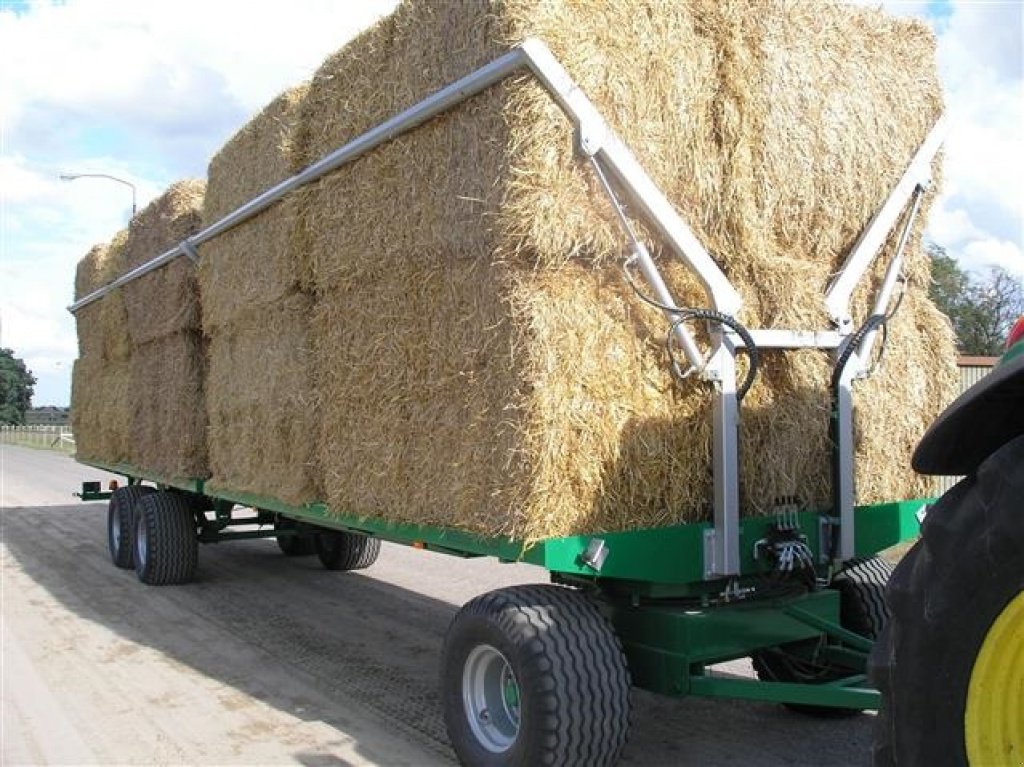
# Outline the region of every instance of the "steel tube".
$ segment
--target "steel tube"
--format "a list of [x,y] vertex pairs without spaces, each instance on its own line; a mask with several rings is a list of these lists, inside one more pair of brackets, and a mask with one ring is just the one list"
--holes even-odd
[[[919,185],[914,194],[911,210],[903,229],[893,258],[888,267],[873,308],[873,315],[886,314],[897,281],[902,270],[905,248],[915,221],[919,211],[924,190]],[[858,348],[858,356],[864,361],[870,360],[872,350],[878,332],[876,328],[865,335]]]
[[944,141],[946,130],[946,118],[940,118],[923,142],[898,183],[882,206],[859,237],[845,263],[827,291],[825,303],[829,315],[840,329],[847,329],[852,321],[849,311],[850,297],[866,270],[882,248],[891,230],[911,196],[919,186],[925,186],[930,178],[930,163]]
[[[467,76],[453,83],[346,144],[300,172],[274,186],[189,238],[193,246],[200,245],[253,217],[277,202],[290,192],[315,180],[388,141],[418,126],[455,105],[472,97],[505,78],[525,65],[526,55],[522,48],[516,48]],[[178,245],[148,262],[128,272],[109,284],[83,297],[68,308],[73,313],[104,296],[113,290],[166,264],[186,252]]]
[[742,305],[741,298],[713,259],[644,170],[629,150],[605,122],[598,111],[546,46],[539,39],[527,39],[521,46],[527,55],[530,68],[580,133],[584,151],[591,150],[630,196],[630,201],[644,212],[647,219],[663,237],[674,254],[690,266],[702,283],[715,310],[734,316]]
[[[529,38],[519,47],[453,83],[346,144],[302,171],[272,187],[190,238],[192,246],[198,246],[260,213],[290,192],[315,180],[494,85],[525,66],[536,76],[577,129],[600,144],[600,155],[617,180],[629,192],[631,200],[643,210],[654,227],[664,236],[675,255],[691,266],[703,284],[715,310],[735,315],[741,304],[739,295],[692,232],[628,150],[606,124],[597,110],[541,41]],[[68,309],[73,313],[117,288],[162,266],[185,252],[179,245],[72,304]]]

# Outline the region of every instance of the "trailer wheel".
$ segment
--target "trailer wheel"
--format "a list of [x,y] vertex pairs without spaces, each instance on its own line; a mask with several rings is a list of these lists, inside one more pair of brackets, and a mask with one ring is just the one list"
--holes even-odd
[[[889,620],[890,612],[885,600],[885,589],[893,570],[892,565],[882,558],[875,556],[850,560],[834,578],[832,587],[840,592],[840,623],[842,627],[873,640],[879,637]],[[850,676],[853,672],[849,669],[813,660],[813,656],[819,640],[811,640],[791,645],[785,645],[755,653],[752,657],[755,672],[760,680],[806,684],[821,684]],[[795,712],[821,718],[841,718],[859,714],[863,709],[784,703],[786,707]]]
[[875,764],[1022,764],[1024,754],[1024,576],[1024,435],[1011,441],[982,463],[977,472],[952,488],[930,510],[922,527],[922,538],[897,566],[887,592],[894,617],[872,654],[870,675],[884,697],[875,732]]
[[144,583],[151,585],[181,584],[189,582],[194,578],[198,557],[197,523],[191,498],[172,492],[156,492],[143,497],[137,507],[135,534],[135,567],[138,578]]
[[134,531],[136,511],[135,506],[143,496],[155,492],[153,487],[134,484],[114,490],[109,501],[107,521],[108,546],[112,562],[117,567],[130,570],[134,564]]
[[[290,557],[305,556],[311,555],[316,552],[314,534],[287,534],[276,536],[277,545],[283,554]],[[294,520],[279,516],[275,520],[275,529],[283,531],[295,530],[298,526]]]
[[364,569],[372,565],[378,558],[381,546],[381,539],[359,534],[328,530],[323,530],[314,534],[313,538],[315,551],[323,566],[328,570],[345,571]]
[[506,588],[485,594],[467,603],[456,615],[446,634],[442,666],[442,696],[446,729],[461,763],[489,767],[532,767],[536,765],[594,766],[615,764],[628,736],[630,679],[622,647],[611,626],[594,603],[577,591],[559,586],[541,585]]

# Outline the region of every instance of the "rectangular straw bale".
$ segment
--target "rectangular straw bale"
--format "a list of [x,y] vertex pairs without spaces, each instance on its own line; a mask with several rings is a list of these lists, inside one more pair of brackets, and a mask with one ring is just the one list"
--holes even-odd
[[254,306],[228,324],[217,327],[209,342],[209,372],[206,389],[209,426],[210,487],[274,497],[297,506],[318,499],[312,453],[319,419],[312,403],[311,366],[308,333],[312,299],[297,292],[269,306]]
[[[294,200],[285,199],[252,219],[203,245],[198,273],[206,332],[233,321],[237,315],[248,313],[252,307],[271,304],[309,284],[311,279],[302,251],[290,247],[294,216]],[[297,171],[292,146],[300,107],[308,86],[301,85],[282,93],[228,141],[210,161],[209,178],[203,208],[203,227],[208,226]]]
[[[324,426],[317,452],[328,501],[341,510],[531,538],[706,518],[710,507],[710,395],[697,379],[673,385],[661,349],[664,323],[625,289],[617,263],[626,247],[592,174],[574,158],[566,121],[538,86],[522,78],[505,83],[317,183],[303,193],[295,242],[309,250],[318,297],[313,329],[318,403]],[[694,229],[747,300],[739,318],[751,327],[824,327],[821,296],[868,217],[881,205],[942,108],[932,38],[923,25],[836,3],[792,4],[779,0],[591,3],[483,0],[459,4],[410,2],[327,60],[317,73],[303,106],[299,156],[308,163],[532,34],[544,39]],[[743,405],[743,501],[746,513],[766,512],[783,496],[819,506],[828,503],[827,361],[821,352],[765,353],[764,373]],[[858,393],[860,501],[880,500],[874,493],[911,494],[915,488],[903,452],[920,432],[917,416],[878,423],[878,398],[929,417],[953,395],[951,381],[943,376],[923,392],[877,384]],[[947,364],[954,352],[949,334],[928,325],[927,262],[915,245],[908,256],[908,298],[898,317],[920,333],[891,333],[888,351],[911,381]],[[684,304],[706,304],[692,279],[669,267],[677,297]]]
[[192,331],[184,331],[162,337],[136,347],[131,356],[129,374],[130,390],[123,404],[133,415],[129,460],[133,464],[162,476],[182,478],[204,478],[208,476],[206,441],[206,411],[204,397],[204,385],[206,361],[202,335]]
[[[94,360],[125,361],[130,354],[131,348],[124,297],[118,290],[82,308],[75,314],[80,356]],[[111,243],[95,245],[77,265],[75,283],[75,301],[110,283],[122,273],[124,264],[123,249],[126,231],[117,234]]]
[[[132,412],[126,401],[129,385],[128,376],[131,347],[123,298],[117,291],[82,308],[75,315],[79,344],[80,358],[75,361],[72,373],[71,416],[76,439],[76,453],[79,458],[113,464],[127,460],[131,433]],[[75,279],[75,301],[115,279],[120,273],[125,232],[120,232],[110,244],[95,245],[78,264]]]
[[[128,326],[133,345],[137,346],[183,331],[194,331],[200,329],[200,309],[194,262],[182,255],[168,264],[121,287],[128,316]],[[125,240],[123,254],[125,271],[140,265],[165,252],[199,230],[205,181],[200,180],[183,180],[175,183],[134,217]]]
[[84,356],[74,362],[72,374],[71,409],[72,428],[75,436],[75,453],[80,460],[94,460],[109,464],[121,463],[129,459],[132,436],[133,413],[130,401],[129,359],[110,360],[95,356]]

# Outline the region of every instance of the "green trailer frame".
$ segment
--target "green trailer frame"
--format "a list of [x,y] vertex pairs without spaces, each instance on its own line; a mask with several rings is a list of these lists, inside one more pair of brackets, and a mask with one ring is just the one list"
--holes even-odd
[[[529,542],[500,537],[483,537],[455,529],[396,522],[342,514],[321,503],[293,507],[274,498],[220,489],[210,490],[202,479],[159,476],[135,466],[80,460],[86,465],[125,477],[128,484],[151,483],[159,489],[187,493],[203,501],[197,505],[198,539],[205,543],[289,535],[273,525],[278,515],[314,529],[327,529],[358,534],[459,557],[493,557],[503,562],[522,562],[546,568],[552,581],[586,589],[596,595],[622,642],[635,686],[666,695],[738,698],[837,708],[877,709],[880,694],[865,685],[865,666],[873,641],[843,628],[840,622],[840,593],[827,587],[834,563],[829,556],[829,537],[839,521],[826,511],[786,512],[785,523],[813,554],[820,587],[764,598],[754,592],[769,570],[757,553],[758,546],[779,523],[780,516],[745,517],[740,524],[741,574],[733,578],[708,578],[708,522],[547,539]],[[851,673],[816,685],[716,676],[711,666],[779,646],[808,647],[818,658],[837,662]],[[868,557],[918,535],[920,515],[931,499],[915,499],[856,508],[856,558]],[[101,490],[99,482],[88,482],[78,495],[85,501],[109,499],[113,492]],[[258,516],[236,514],[237,507],[259,510]]]

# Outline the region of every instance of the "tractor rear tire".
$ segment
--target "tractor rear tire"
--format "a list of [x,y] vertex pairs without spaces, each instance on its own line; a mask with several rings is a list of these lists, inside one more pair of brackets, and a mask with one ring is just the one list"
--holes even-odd
[[628,736],[630,679],[622,647],[611,625],[591,600],[574,589],[550,585],[503,588],[475,598],[458,611],[447,632],[443,653],[441,688],[446,729],[461,764],[485,767],[533,767],[537,765],[597,767],[616,764]]
[[[885,600],[885,588],[893,570],[892,565],[882,558],[875,556],[850,560],[833,579],[832,587],[840,592],[840,626],[872,640],[880,636],[891,615]],[[831,665],[806,661],[807,652],[800,653],[785,645],[756,653],[752,657],[755,672],[762,681],[814,684],[824,683],[850,676],[855,671]],[[860,714],[862,709],[790,703],[784,703],[785,707],[795,712],[818,718],[843,718]],[[819,640],[808,640],[812,644]]]
[[193,580],[198,560],[197,522],[192,499],[187,496],[172,492],[163,491],[147,495],[138,503],[135,533],[135,570],[140,581],[149,585],[163,585],[187,583]]
[[1024,439],[1023,435],[1003,446],[982,463],[978,470],[948,491],[929,511],[922,526],[922,538],[897,566],[886,593],[894,616],[872,654],[869,676],[884,696],[876,727],[874,754],[875,765],[958,764],[1024,764],[1024,707],[1020,692],[1024,687],[1024,506]]
[[136,514],[136,505],[141,498],[156,491],[153,487],[135,484],[119,488],[113,491],[108,504],[107,530],[108,534],[108,546],[112,562],[117,568],[132,569],[134,565],[134,533]]
[[372,565],[378,558],[381,546],[381,539],[359,534],[329,530],[323,530],[314,534],[314,545],[316,553],[325,569],[336,571],[347,571],[364,569]]

